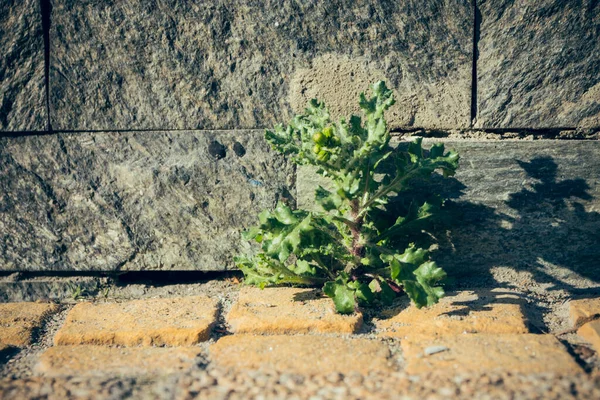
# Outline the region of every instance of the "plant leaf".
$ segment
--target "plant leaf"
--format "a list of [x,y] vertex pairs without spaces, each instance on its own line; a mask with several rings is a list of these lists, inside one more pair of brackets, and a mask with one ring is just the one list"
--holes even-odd
[[349,288],[355,291],[356,298],[364,302],[369,303],[373,301],[375,297],[369,286],[365,283],[357,281],[353,281],[348,283]]
[[304,260],[297,260],[295,265],[293,265],[290,269],[295,273],[299,275],[309,275],[313,276],[317,274],[317,268],[313,265],[311,265],[308,261]]
[[279,202],[273,211],[265,210],[259,214],[260,225],[244,233],[245,238],[260,243],[262,251],[253,258],[237,258],[236,263],[245,274],[247,283],[261,286],[285,283],[300,285],[326,282],[323,291],[333,299],[337,312],[353,313],[357,303],[370,303],[376,300],[389,304],[396,296],[405,292],[418,307],[434,304],[445,293],[440,285],[446,274],[430,259],[427,251],[407,242],[422,240],[421,232],[443,204],[441,198],[419,191],[417,179],[427,180],[436,170],[446,176],[454,174],[458,165],[458,155],[452,151],[446,151],[443,144],[433,144],[428,150],[422,147],[422,139],[394,148],[390,146],[390,133],[383,113],[394,104],[393,92],[381,81],[371,86],[370,95],[361,93],[359,103],[364,115],[333,123],[323,102],[312,99],[303,113],[293,118],[286,127],[279,125],[265,133],[266,139],[275,150],[287,155],[298,165],[315,165],[318,174],[331,180],[331,186],[317,187],[314,196],[320,211],[293,210],[285,204]]
[[402,254],[386,255],[381,256],[382,260],[389,263],[390,267],[390,278],[402,286],[415,305],[419,308],[425,306],[430,306],[438,302],[444,295],[444,291],[442,287],[437,285],[446,278],[446,273],[434,262],[429,260],[429,254],[427,250],[417,248],[411,244]]
[[329,211],[337,209],[342,205],[342,198],[338,194],[330,192],[319,185],[316,190],[315,195],[315,200],[325,211]]
[[326,282],[323,288],[323,292],[332,299],[336,307],[336,311],[342,314],[350,314],[354,312],[356,307],[355,296],[355,292],[352,290],[343,282],[339,278],[335,281]]

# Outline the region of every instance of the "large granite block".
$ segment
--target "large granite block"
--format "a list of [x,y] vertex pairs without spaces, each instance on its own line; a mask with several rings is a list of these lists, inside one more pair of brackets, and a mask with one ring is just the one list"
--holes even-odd
[[398,103],[388,114],[391,128],[403,127],[453,128],[468,127],[470,120],[473,12],[469,0],[402,0],[271,1],[237,0],[198,1],[166,0],[146,1],[55,0],[52,14],[51,37],[50,93],[53,128],[64,130],[143,129],[237,129],[269,127],[288,120],[294,112],[302,110],[310,98],[317,97],[329,103],[334,118],[357,110],[358,93],[379,79],[385,79],[396,92]]
[[44,54],[44,42],[42,26],[42,18],[39,0],[0,0],[0,131],[38,131],[47,129],[47,115],[45,93]]
[[257,222],[257,215],[263,208],[274,207],[278,198],[294,202],[293,188],[294,168],[279,155],[273,153],[259,131],[224,131],[198,132],[175,132],[101,133],[77,133],[0,139],[0,270],[42,271],[139,270],[221,270],[232,266],[232,256],[246,250],[247,243],[240,238],[240,231]]
[[[449,199],[444,216],[432,228],[435,240],[427,235],[410,239],[440,246],[433,256],[457,283],[488,285],[492,282],[510,282],[524,289],[529,281],[547,284],[549,288],[576,290],[591,286],[600,287],[600,180],[600,141],[495,141],[445,140],[446,146],[457,150],[461,157],[459,169],[455,177],[443,180],[439,175],[431,184],[414,183],[413,188],[416,194],[440,193]],[[314,206],[314,189],[318,181],[314,179],[314,173],[304,167],[298,169],[297,190],[299,208],[310,208]],[[424,143],[433,143],[433,138]]]
[[479,57],[477,63],[477,128],[527,128],[600,127],[600,2],[593,0],[574,1],[564,0],[543,0],[534,2],[527,0],[485,0],[477,2],[480,13],[480,39],[478,43]]

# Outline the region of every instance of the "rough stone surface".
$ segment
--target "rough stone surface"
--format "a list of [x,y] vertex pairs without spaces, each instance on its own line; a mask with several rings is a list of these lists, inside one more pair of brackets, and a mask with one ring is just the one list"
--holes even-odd
[[[520,285],[520,281],[532,280],[557,290],[562,288],[569,294],[585,295],[587,289],[600,287],[600,269],[595,267],[600,257],[598,242],[600,235],[600,141],[466,141],[426,139],[424,146],[441,141],[461,154],[460,166],[455,177],[444,180],[439,176],[430,184],[414,182],[413,187],[418,194],[439,193],[448,198],[445,209],[445,218],[432,228],[440,250],[433,253],[434,258],[457,283],[482,285],[491,282],[509,282]],[[302,208],[314,207],[314,190],[318,182],[312,173],[304,168],[298,168],[297,189],[298,206]],[[414,238],[431,245],[431,236]]]
[[210,347],[211,360],[224,367],[242,369],[270,369],[282,372],[305,374],[325,374],[335,372],[346,374],[353,372],[364,374],[371,372],[389,372],[392,368],[389,359],[390,355],[388,347],[382,342],[364,339],[306,335],[307,336],[258,336],[237,334],[230,336],[223,337]]
[[587,341],[592,344],[597,353],[600,353],[600,321],[597,320],[587,323],[578,329],[577,333]]
[[90,277],[31,277],[23,279],[11,279],[10,275],[4,279],[0,278],[0,301],[5,302],[29,302],[41,300],[59,301],[68,300],[76,300],[76,297],[91,296],[97,294],[102,285],[106,283],[106,278]]
[[35,370],[38,374],[49,377],[86,376],[134,376],[151,375],[155,376],[183,372],[195,366],[195,358],[202,350],[197,347],[180,347],[176,348],[146,347],[119,348],[115,347],[82,345],[80,346],[61,346],[51,347],[42,354]]
[[221,270],[233,266],[233,256],[249,250],[240,236],[241,231],[257,222],[257,214],[265,208],[273,208],[278,200],[288,200],[293,204],[293,166],[269,149],[262,131],[224,131],[196,132],[82,133],[0,139],[0,270],[38,271],[51,270]]
[[378,78],[385,78],[398,94],[399,100],[391,126],[465,127],[469,125],[473,13],[469,2],[457,0],[424,2],[415,0],[399,2],[359,0],[258,3],[249,0],[200,2],[158,1],[149,6],[146,2],[131,0],[115,3],[93,0],[80,1],[60,0],[53,2],[51,33],[50,98],[53,128],[74,130],[150,128],[217,129],[264,128],[289,120],[292,114],[291,105],[304,107],[306,96],[319,95],[331,102],[334,110],[345,113],[356,106],[356,93]]
[[571,319],[573,326],[579,326],[587,320],[596,316],[600,317],[600,297],[596,298],[591,298],[575,300],[571,300],[569,303],[569,311]]
[[[552,335],[535,335],[531,334],[513,335],[472,334],[474,335],[449,335],[444,337],[432,338],[423,337],[405,340],[401,343],[404,356],[407,362],[406,372],[410,374],[423,374],[433,372],[449,375],[456,375],[474,373],[482,373],[505,372],[535,374],[540,373],[571,374],[582,373],[581,369],[558,340]],[[435,348],[444,350],[427,355],[429,349]]]
[[23,302],[19,303],[4,303],[0,304],[0,343],[3,344],[21,347],[29,345],[32,341],[34,330],[41,327],[44,319],[52,313],[58,311],[58,306],[50,303],[42,303]]
[[47,129],[47,116],[45,95],[44,56],[44,42],[42,28],[42,20],[39,0],[3,0],[0,5],[0,131],[34,131]]
[[286,288],[267,288],[262,290],[254,287],[245,287],[240,290],[238,301],[232,308],[227,316],[227,320],[233,332],[240,333],[275,334],[304,333],[314,332],[327,333],[354,333],[360,329],[363,319],[362,313],[343,315],[336,313],[334,305],[330,298],[324,296],[320,291],[308,289]]
[[26,379],[3,379],[0,383],[0,397],[7,400],[42,399],[52,400],[71,399],[83,400],[104,399],[116,400],[128,398],[135,384],[135,380],[131,378],[126,379],[110,377],[85,377],[59,378],[31,377]]
[[527,0],[508,1],[504,0],[486,0],[476,2],[481,16],[476,33],[481,35],[477,44],[479,55],[477,63],[477,127],[488,128],[511,128],[515,127],[532,128],[584,127],[600,127],[600,4],[593,0],[587,0],[578,2],[549,0],[531,2]]
[[65,323],[55,336],[54,341],[55,345],[74,345],[83,344],[139,346],[185,346],[195,344],[208,339],[211,329],[217,318],[217,302],[206,296],[195,296],[193,297],[136,300],[120,303],[79,303],[68,314]]
[[513,334],[528,333],[525,317],[521,309],[524,305],[525,301],[520,297],[511,293],[504,293],[500,290],[488,291],[481,291],[473,292],[469,291],[450,294],[433,307],[418,309],[412,305],[384,311],[381,316],[390,318],[376,321],[376,327],[381,331],[380,336],[387,337],[410,337],[424,334],[436,336],[444,336],[454,334],[468,333]]
[[413,399],[519,399],[586,400],[600,398],[600,376],[589,376],[585,374],[558,376],[554,374],[520,374],[502,373],[478,375],[457,378],[431,375],[421,377],[409,376],[402,372],[375,374],[366,378],[354,374],[335,380],[335,374],[306,377],[296,374],[261,373],[251,370],[241,374],[238,370],[218,371],[208,371],[199,369],[187,374],[166,376],[155,380],[140,381],[133,378],[114,378],[82,377],[60,378],[30,377],[23,379],[0,379],[0,398],[9,400],[37,399],[62,400],[67,398],[88,399],[161,399],[165,398],[184,399],[228,399],[235,400],[260,399],[279,400],[285,398],[314,400],[322,398],[335,400],[356,399],[391,400],[400,398]]

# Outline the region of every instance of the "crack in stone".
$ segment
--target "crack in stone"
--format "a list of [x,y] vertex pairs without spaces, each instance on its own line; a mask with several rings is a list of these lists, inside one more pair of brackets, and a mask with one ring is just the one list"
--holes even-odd
[[49,85],[50,81],[49,77],[50,55],[50,31],[51,21],[52,5],[50,0],[40,0],[40,4],[44,45],[44,70],[45,92],[46,101],[47,121],[47,131],[52,132],[50,113],[50,94]]
[[482,15],[477,4],[477,0],[473,0],[474,25],[473,30],[473,41],[472,64],[472,76],[471,99],[471,118],[470,124],[471,128],[474,126],[477,118],[477,85],[478,81],[477,70],[477,62],[479,55],[478,45],[480,40],[480,33]]

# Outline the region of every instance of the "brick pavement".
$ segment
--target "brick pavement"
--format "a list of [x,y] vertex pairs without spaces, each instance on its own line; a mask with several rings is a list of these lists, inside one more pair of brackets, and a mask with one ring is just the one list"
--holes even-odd
[[[214,300],[204,296],[194,297],[138,300],[123,302],[81,302],[70,310],[63,325],[54,336],[54,346],[42,353],[33,373],[50,378],[156,376],[181,373],[196,368],[206,360],[213,366],[242,371],[272,369],[285,373],[309,375],[331,373],[368,375],[398,373],[421,375],[440,373],[449,375],[499,373],[580,375],[584,372],[564,346],[554,336],[528,333],[526,319],[522,311],[523,300],[515,294],[485,291],[467,291],[451,294],[437,306],[424,310],[417,310],[412,307],[384,311],[373,320],[374,324],[361,331],[363,315],[342,316],[335,314],[331,300],[320,295],[315,290],[287,288],[267,289],[243,288],[237,301],[226,316],[232,334],[213,333],[212,329],[218,321],[220,305]],[[55,305],[34,303],[0,304],[0,346],[26,346],[32,338],[32,331],[59,308]],[[573,302],[570,307],[574,325],[584,322],[598,312],[596,300]],[[590,321],[579,326],[579,336],[600,350],[599,321]],[[209,339],[208,347],[200,344]]]
[[44,319],[59,309],[57,305],[49,303],[20,302],[22,303],[6,303],[0,304],[0,344],[22,347],[31,344],[35,330],[41,328]]

